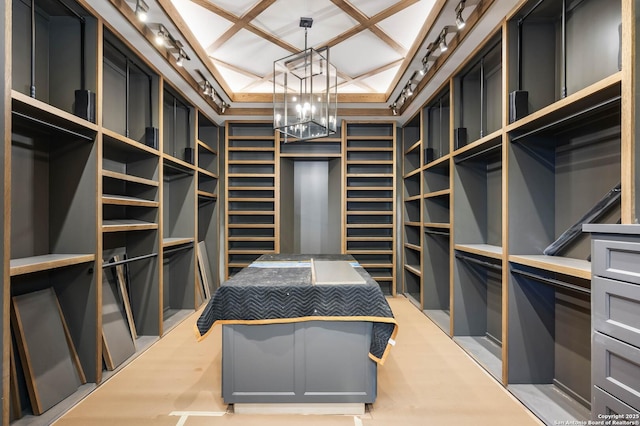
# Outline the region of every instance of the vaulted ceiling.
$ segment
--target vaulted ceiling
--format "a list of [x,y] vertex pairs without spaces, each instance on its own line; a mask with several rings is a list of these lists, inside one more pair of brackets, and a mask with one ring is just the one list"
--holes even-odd
[[[316,48],[329,47],[330,60],[338,71],[338,116],[354,119],[395,119],[401,122],[415,113],[426,100],[436,92],[484,39],[497,31],[503,19],[522,0],[108,0],[85,0],[107,18],[108,25],[126,37],[130,44],[161,69],[173,84],[189,96],[199,95],[220,119],[236,118],[271,119],[273,88],[273,62],[305,48],[305,29],[300,27],[300,17],[313,18],[313,23],[306,33],[307,46]],[[178,43],[188,60],[178,67],[176,49],[156,46],[152,41],[161,27]],[[147,22],[139,22],[135,13],[141,2],[148,8]],[[445,28],[449,50],[445,53],[435,48]],[[205,82],[210,84],[216,96],[203,97],[201,92]],[[455,27],[457,12],[468,23],[461,31]],[[390,106],[399,101],[398,116],[394,116]],[[410,97],[404,95],[408,84],[412,86],[414,94]],[[427,70],[424,59],[432,52]]]

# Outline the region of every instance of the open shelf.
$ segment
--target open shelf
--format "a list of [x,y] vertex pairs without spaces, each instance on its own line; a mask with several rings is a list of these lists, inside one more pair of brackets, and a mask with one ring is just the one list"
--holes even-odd
[[92,254],[45,254],[47,255],[34,256],[10,260],[10,276],[15,276],[27,274],[75,265],[94,261],[96,257]]
[[502,296],[502,271],[501,260],[463,251],[455,250],[453,289],[454,293],[453,302],[453,310],[455,314],[453,320],[453,335],[455,340],[480,364],[492,375],[500,381],[502,377],[502,313],[503,309]]
[[529,0],[509,22],[510,31],[510,54],[513,59],[513,65],[509,69],[509,90],[511,94],[518,92],[521,104],[517,116],[511,116],[511,122],[541,110],[557,101],[563,100],[591,85],[607,78],[620,70],[621,39],[620,35],[621,9],[619,2],[602,2],[594,0],[567,3],[567,10],[563,12],[561,0],[541,3]]
[[429,226],[425,225],[422,229],[423,247],[422,251],[423,263],[423,312],[448,334],[450,334],[450,272],[448,267],[442,267],[442,265],[449,265],[450,259],[450,236],[449,229]]
[[[12,89],[69,113],[95,123],[97,77],[96,72],[97,67],[96,46],[97,42],[98,22],[76,1],[66,1],[64,6],[57,2],[38,0],[34,2],[35,8],[33,15],[30,2],[14,0],[12,4],[12,41],[11,58],[12,72],[11,77]],[[32,34],[35,38],[32,44]]]
[[[580,225],[586,216],[597,223],[614,223],[620,219],[620,192],[615,190],[621,179],[620,114],[620,97],[615,97],[596,105],[540,127],[526,128],[511,133],[511,144],[509,178],[509,235],[510,255],[540,256],[544,254],[560,258],[588,259],[590,252],[590,240],[581,233]],[[584,264],[577,269],[588,266]]]
[[461,148],[502,128],[502,91],[503,87],[502,70],[502,44],[501,33],[498,32],[468,63],[453,79],[454,89],[454,146],[456,150]]
[[236,234],[232,240],[228,231],[225,244],[227,251],[225,276],[229,277],[265,253],[272,253],[276,251],[277,241],[276,235],[267,239],[255,240],[254,237],[264,237],[258,233],[253,234],[251,230],[263,225],[277,226],[277,207],[276,190],[278,181],[276,159],[276,139],[271,123],[226,122],[226,129],[226,227],[241,225],[246,226],[242,235]]
[[195,164],[196,146],[194,131],[194,114],[193,107],[189,104],[171,88],[165,84],[163,94],[163,121],[162,119],[163,148],[164,158],[171,157],[175,163],[185,163],[191,165]]
[[447,157],[450,152],[450,91],[447,87],[434,96],[423,109],[422,114],[422,126],[424,130],[423,153],[423,162],[426,167],[442,159]]
[[560,417],[583,422],[590,418],[591,382],[591,322],[590,281],[519,264],[512,264],[510,278],[508,333],[508,353],[510,365],[508,376],[508,389],[547,424]]
[[[395,275],[394,271],[396,259],[394,252],[395,240],[392,230],[395,223],[395,137],[396,131],[394,122],[343,122],[342,128],[343,148],[342,157],[345,188],[343,236],[343,253],[351,254],[372,276],[385,278],[377,281],[385,294],[395,295]],[[419,170],[419,160],[414,168]]]
[[102,104],[103,118],[102,123],[105,128],[128,139],[157,150],[159,145],[159,77],[147,65],[145,61],[136,56],[132,51],[111,32],[105,29],[103,48],[103,95]]

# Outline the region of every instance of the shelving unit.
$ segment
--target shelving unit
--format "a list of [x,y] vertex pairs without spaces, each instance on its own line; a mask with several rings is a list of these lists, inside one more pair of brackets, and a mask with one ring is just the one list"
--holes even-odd
[[226,241],[225,278],[230,277],[263,254],[279,252],[279,226],[277,194],[279,171],[279,163],[276,159],[278,150],[271,122],[240,122],[226,121],[225,174],[226,208],[225,225],[227,230]]
[[403,194],[403,258],[404,292],[421,310],[423,305],[422,270],[422,240],[421,236],[422,218],[422,180],[421,167],[423,163],[423,140],[421,128],[422,113],[420,112],[407,123],[403,129]]
[[[220,284],[219,261],[219,197],[219,166],[220,128],[216,125],[202,113],[197,114],[197,144],[198,148],[197,161],[198,166],[197,171],[197,243],[203,242],[208,256],[203,264],[210,269],[206,273],[213,281],[208,283],[212,294]],[[206,295],[202,294],[203,302]]]
[[[483,41],[466,63],[462,64],[424,106],[419,130],[414,116],[403,127],[404,134],[423,134],[422,190],[422,276],[405,272],[405,290],[413,300],[421,290],[422,310],[480,364],[548,425],[558,419],[585,421],[591,417],[590,354],[590,302],[591,270],[589,238],[580,233],[582,220],[603,224],[629,220],[620,199],[636,197],[623,191],[633,188],[634,177],[625,156],[634,156],[623,123],[625,73],[620,72],[620,59],[629,54],[620,49],[622,13],[621,2],[530,0],[507,17],[502,27]],[[415,238],[411,231],[418,208],[413,206],[412,173],[404,168],[404,229],[406,243]],[[412,162],[404,145],[405,164]]]
[[163,306],[163,334],[195,310],[195,292],[196,252],[194,244],[196,236],[195,210],[196,190],[195,168],[164,153],[163,166],[163,181],[162,238],[163,260],[162,294]]
[[[279,147],[279,180],[280,184],[279,199],[280,223],[279,229],[280,253],[329,254],[341,252],[342,212],[343,191],[342,186],[342,139],[338,137],[328,137],[301,141],[289,138],[286,144],[280,134],[276,133],[276,143]],[[354,191],[350,195],[360,200],[369,197],[370,193]],[[339,126],[336,134],[342,133]]]
[[395,154],[396,128],[394,122],[342,122],[343,153],[342,160],[345,173],[344,230],[343,253],[352,255],[380,285],[385,294],[396,295],[395,274],[396,256],[394,251],[395,243]]
[[451,91],[447,83],[422,110],[422,127],[425,134],[422,173],[422,185],[423,211],[422,216],[423,262],[422,285],[423,293],[422,304],[423,312],[449,335],[451,329],[450,310],[451,295],[450,270],[441,266],[450,264],[451,230],[451,138],[450,133],[451,111]]
[[[65,401],[76,400],[90,392],[98,380],[101,366],[97,353],[97,328],[99,311],[96,302],[98,283],[95,276],[97,236],[96,186],[98,146],[96,126],[67,112],[16,91],[11,91],[11,144],[7,148],[10,155],[11,219],[11,238],[7,247],[10,267],[7,293],[14,310],[25,297],[32,301],[12,319],[10,342],[16,346],[15,361],[25,373],[17,378],[22,410],[14,416],[21,417],[46,411]],[[38,368],[49,361],[43,356],[50,349],[68,345],[77,358],[82,378],[74,385],[75,379],[65,374],[58,377],[61,386],[52,392],[39,388],[31,392],[32,398],[26,393],[26,380],[44,382],[48,380],[46,372]],[[61,341],[58,335],[36,339],[37,331],[33,329],[32,312],[57,312],[56,304],[60,313],[56,321],[63,319],[67,327]],[[50,296],[43,298],[38,295],[50,292]],[[53,300],[55,305],[43,303]],[[35,368],[26,367],[34,362]],[[76,238],[81,233],[85,238]]]

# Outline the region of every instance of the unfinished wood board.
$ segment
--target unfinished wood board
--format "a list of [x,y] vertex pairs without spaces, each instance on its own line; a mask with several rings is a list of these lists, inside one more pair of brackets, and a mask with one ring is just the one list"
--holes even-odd
[[211,275],[211,271],[208,259],[205,242],[202,241],[197,244],[197,248],[198,266],[205,297],[208,300],[211,296],[210,279]]
[[68,335],[57,297],[52,287],[42,290],[12,297],[12,322],[23,367],[32,408],[34,414],[39,415],[71,395],[85,382],[84,375],[75,350]]
[[330,285],[345,284],[365,284],[366,280],[352,267],[349,261],[333,261],[313,260],[312,264],[314,281],[313,279],[313,284],[323,285],[324,284]]
[[18,384],[18,376],[16,364],[15,353],[14,345],[12,343],[10,353],[10,420],[14,420],[22,417],[22,408]]
[[[134,341],[138,338],[130,302],[129,293],[127,288],[128,282],[126,278],[124,265],[122,264],[115,267],[117,281],[124,310],[132,337]],[[116,262],[126,259],[126,255],[121,256],[117,255],[112,259]]]
[[103,275],[102,298],[102,323],[103,353],[107,369],[112,370],[114,369],[135,353],[135,345],[121,305],[116,295],[117,275],[114,267],[105,270]]

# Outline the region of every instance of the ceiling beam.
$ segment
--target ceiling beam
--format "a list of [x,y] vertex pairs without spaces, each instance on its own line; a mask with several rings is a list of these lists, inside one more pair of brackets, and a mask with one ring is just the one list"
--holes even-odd
[[[405,48],[403,47],[376,25],[378,21],[374,21],[352,5],[347,0],[331,0],[336,6],[353,18],[359,23],[361,28],[358,32],[368,29],[375,35],[401,55],[405,56],[407,52]],[[406,0],[403,2],[404,8],[418,0]]]
[[213,43],[207,49],[214,51],[224,44],[232,37],[240,31],[248,26],[253,19],[273,4],[277,0],[260,0],[256,5],[239,18],[236,18],[231,21],[234,24],[226,31]]

